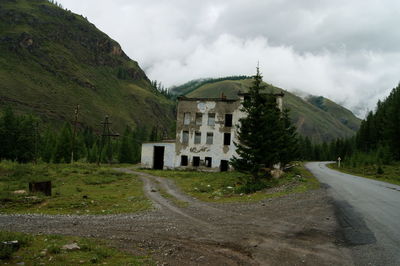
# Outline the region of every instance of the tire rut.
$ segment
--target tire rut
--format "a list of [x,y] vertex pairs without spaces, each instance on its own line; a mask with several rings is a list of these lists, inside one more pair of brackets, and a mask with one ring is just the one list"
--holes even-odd
[[[163,189],[169,194],[177,199],[185,202],[190,204],[194,204],[194,200],[178,192],[176,187],[175,189],[171,188],[171,185],[167,184],[164,179],[147,174],[133,171],[129,169],[121,168],[114,169],[125,173],[134,174],[138,175],[141,179],[144,185],[144,192],[147,197],[153,202],[155,208],[160,210],[164,212],[172,212],[173,214],[177,214],[186,218],[198,226],[205,227],[208,229],[213,229],[216,227],[203,220],[197,218],[185,212],[181,209],[162,196],[159,191]],[[154,182],[156,180],[160,183]]]

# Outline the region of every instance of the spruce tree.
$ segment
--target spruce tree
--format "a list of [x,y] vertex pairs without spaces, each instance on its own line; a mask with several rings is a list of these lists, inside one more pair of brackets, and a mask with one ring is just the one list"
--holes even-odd
[[131,135],[131,131],[129,127],[126,127],[125,131],[123,135],[122,142],[120,146],[119,152],[118,159],[120,163],[133,163],[134,161],[134,156],[132,140]]
[[278,107],[276,101],[276,97],[271,93],[266,93],[266,88],[262,81],[262,77],[258,68],[252,85],[249,90],[244,100],[242,110],[247,115],[239,120],[238,131],[238,143],[235,143],[238,157],[234,156],[229,163],[238,171],[251,174],[252,178],[249,182],[257,183],[260,178],[260,172],[261,168],[267,168],[271,169],[276,165],[282,162],[287,163],[291,158],[290,154],[293,150],[291,145],[297,145],[292,139],[295,135],[294,130],[290,125],[287,113],[282,113]]
[[69,123],[65,123],[65,124],[57,139],[56,145],[53,157],[53,162],[56,163],[70,163],[71,159],[72,141],[72,132],[71,127]]

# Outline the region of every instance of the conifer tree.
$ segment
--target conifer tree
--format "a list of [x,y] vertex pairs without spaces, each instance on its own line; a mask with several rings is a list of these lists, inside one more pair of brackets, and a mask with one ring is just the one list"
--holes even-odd
[[118,159],[120,163],[133,163],[134,161],[134,154],[132,140],[131,135],[131,131],[129,127],[126,127],[125,131],[122,138],[122,142],[120,146],[119,152]]
[[56,145],[53,157],[53,162],[56,163],[70,163],[71,158],[70,154],[71,154],[72,145],[71,147],[72,141],[72,132],[71,127],[69,123],[65,123],[65,124],[57,139]]
[[294,130],[291,126],[287,114],[281,112],[277,105],[275,96],[271,93],[265,93],[266,86],[262,84],[262,77],[258,68],[252,85],[249,89],[248,95],[244,99],[242,111],[247,115],[239,120],[238,131],[238,144],[236,142],[238,157],[234,156],[230,163],[236,170],[251,174],[252,178],[249,182],[258,183],[260,176],[260,170],[264,167],[272,169],[277,164],[282,162],[287,163],[290,159],[289,154],[295,143],[292,139],[295,135]]

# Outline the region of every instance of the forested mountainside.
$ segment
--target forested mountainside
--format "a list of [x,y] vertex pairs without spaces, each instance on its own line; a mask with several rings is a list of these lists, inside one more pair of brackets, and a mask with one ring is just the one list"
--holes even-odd
[[106,115],[110,116],[113,129],[121,132],[127,125],[133,128],[144,127],[151,128],[155,125],[168,130],[174,119],[174,103],[156,91],[144,72],[137,63],[129,58],[118,43],[99,30],[85,18],[62,8],[46,0],[1,0],[0,5],[0,107],[10,106],[18,113],[32,114],[41,118],[43,123],[56,126],[73,119],[76,105],[80,105],[79,119],[80,125],[100,130],[100,123]]

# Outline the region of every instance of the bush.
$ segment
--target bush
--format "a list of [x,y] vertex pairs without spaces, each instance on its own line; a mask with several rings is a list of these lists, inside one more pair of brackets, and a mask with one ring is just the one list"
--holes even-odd
[[11,258],[13,252],[16,251],[12,246],[3,244],[4,243],[0,243],[0,260],[4,259],[8,259]]
[[50,254],[57,254],[61,253],[61,249],[60,247],[53,244],[53,245],[48,246],[47,249]]
[[378,167],[376,171],[377,176],[378,175],[380,175],[384,174],[384,170],[382,169],[381,165],[378,165]]
[[253,193],[268,187],[269,186],[265,183],[261,181],[257,181],[255,182],[249,182],[242,185],[236,188],[235,192],[238,193],[244,193],[246,194]]
[[[5,232],[1,232],[0,230],[0,259],[7,259],[11,258],[12,254],[17,251],[20,247],[27,246],[31,243],[32,239],[32,237],[21,233]],[[4,242],[8,242],[11,241],[18,241],[18,245],[8,245],[2,243]]]

